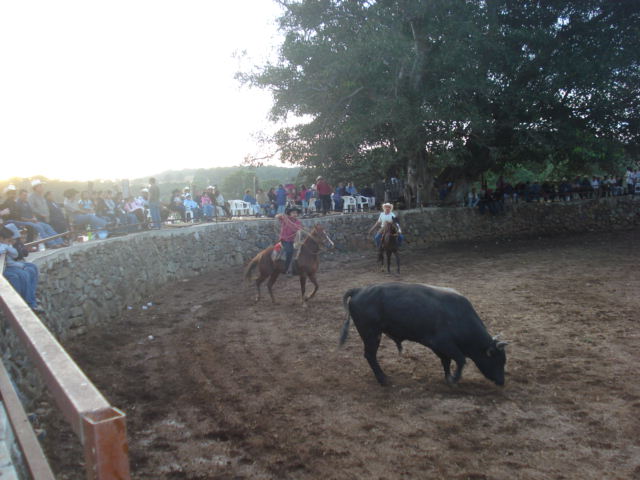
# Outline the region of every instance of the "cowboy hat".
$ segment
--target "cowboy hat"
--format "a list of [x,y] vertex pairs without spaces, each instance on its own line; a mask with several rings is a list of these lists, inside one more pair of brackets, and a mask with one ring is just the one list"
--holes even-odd
[[38,185],[42,185],[45,183],[39,179],[34,179],[31,183],[32,188],[34,188],[38,186]]
[[11,191],[16,191],[17,189],[15,185],[11,184],[4,189],[4,193],[7,193]]
[[383,208],[388,207],[390,207],[392,211],[393,210],[393,206],[392,204],[387,202],[382,205]]
[[303,213],[302,212],[301,209],[296,206],[292,206],[294,207],[290,207],[285,210],[285,214],[289,215],[291,213],[294,211],[295,211],[299,214]]

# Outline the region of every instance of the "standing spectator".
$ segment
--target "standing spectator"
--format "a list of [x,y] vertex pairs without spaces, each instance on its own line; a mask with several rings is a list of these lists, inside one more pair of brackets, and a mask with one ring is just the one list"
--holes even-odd
[[160,198],[160,191],[155,178],[151,177],[149,180],[149,209],[152,221],[152,228],[157,229],[161,229],[161,216],[160,209],[161,211]]
[[477,206],[480,199],[478,195],[475,186],[468,194],[467,202],[467,206],[472,208]]
[[303,183],[300,188],[299,197],[299,201],[302,207],[302,212],[305,216],[308,212],[308,202],[307,195],[308,189]]
[[635,176],[633,171],[631,167],[629,166],[626,171],[624,177],[624,179],[628,195],[633,195],[634,193],[634,186]]
[[353,183],[354,182],[349,182],[346,188],[346,191],[348,195],[352,196],[356,196],[358,193],[358,192],[356,188]]
[[271,210],[273,211],[273,215],[274,217],[277,211],[277,195],[274,187],[271,187],[267,193],[268,198],[271,204]]
[[325,215],[330,211],[331,207],[331,199],[332,187],[326,182],[322,176],[318,176],[316,182],[316,187],[323,211],[323,215]]
[[275,193],[276,195],[277,214],[284,214],[286,206],[287,198],[287,193],[282,184],[281,183]]

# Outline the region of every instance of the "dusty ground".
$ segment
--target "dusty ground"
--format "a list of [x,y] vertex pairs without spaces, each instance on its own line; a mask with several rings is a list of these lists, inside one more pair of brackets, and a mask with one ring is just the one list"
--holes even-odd
[[[148,300],[155,304],[150,309],[125,311],[121,321],[105,329],[97,329],[65,346],[109,400],[127,413],[133,477],[139,479],[555,479],[640,479],[640,383],[637,378],[640,343],[640,231],[523,241],[457,244],[404,253],[402,273],[398,278],[377,272],[370,254],[323,254],[320,279],[321,289],[306,312],[299,305],[297,279],[280,279],[275,290],[281,304],[274,306],[266,299],[257,305],[251,301],[252,291],[242,287],[241,271],[229,271],[171,285]],[[392,341],[384,338],[379,357],[393,384],[385,388],[378,386],[362,354],[362,343],[353,325],[345,348],[337,349],[339,330],[345,318],[340,299],[347,288],[395,279],[453,287],[470,298],[491,333],[500,333],[509,341],[506,386],[501,389],[485,379],[470,362],[458,387],[445,384],[438,357],[420,345],[406,343],[404,356],[399,356]],[[60,478],[84,478],[75,439],[50,418],[45,444]]]

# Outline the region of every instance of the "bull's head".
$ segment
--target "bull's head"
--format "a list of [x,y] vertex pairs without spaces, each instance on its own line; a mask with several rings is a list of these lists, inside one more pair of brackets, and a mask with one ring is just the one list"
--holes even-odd
[[492,338],[491,344],[486,348],[486,356],[480,362],[476,362],[478,366],[485,376],[496,383],[497,385],[504,386],[504,367],[506,363],[506,355],[505,348],[508,343],[500,340],[498,336]]

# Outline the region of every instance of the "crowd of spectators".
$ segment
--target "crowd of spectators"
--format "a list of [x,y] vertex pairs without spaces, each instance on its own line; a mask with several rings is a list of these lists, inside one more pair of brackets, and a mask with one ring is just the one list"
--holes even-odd
[[[577,200],[640,194],[640,170],[628,167],[623,177],[608,176],[576,177],[571,180],[563,178],[558,182],[547,181],[541,182],[520,182],[513,185],[500,176],[494,188],[489,188],[485,184],[479,192],[474,187],[466,196],[465,205],[469,207],[478,207],[481,214],[488,210],[492,214],[500,213],[504,208],[505,203],[532,202],[568,202]],[[444,192],[440,190],[440,196]]]

